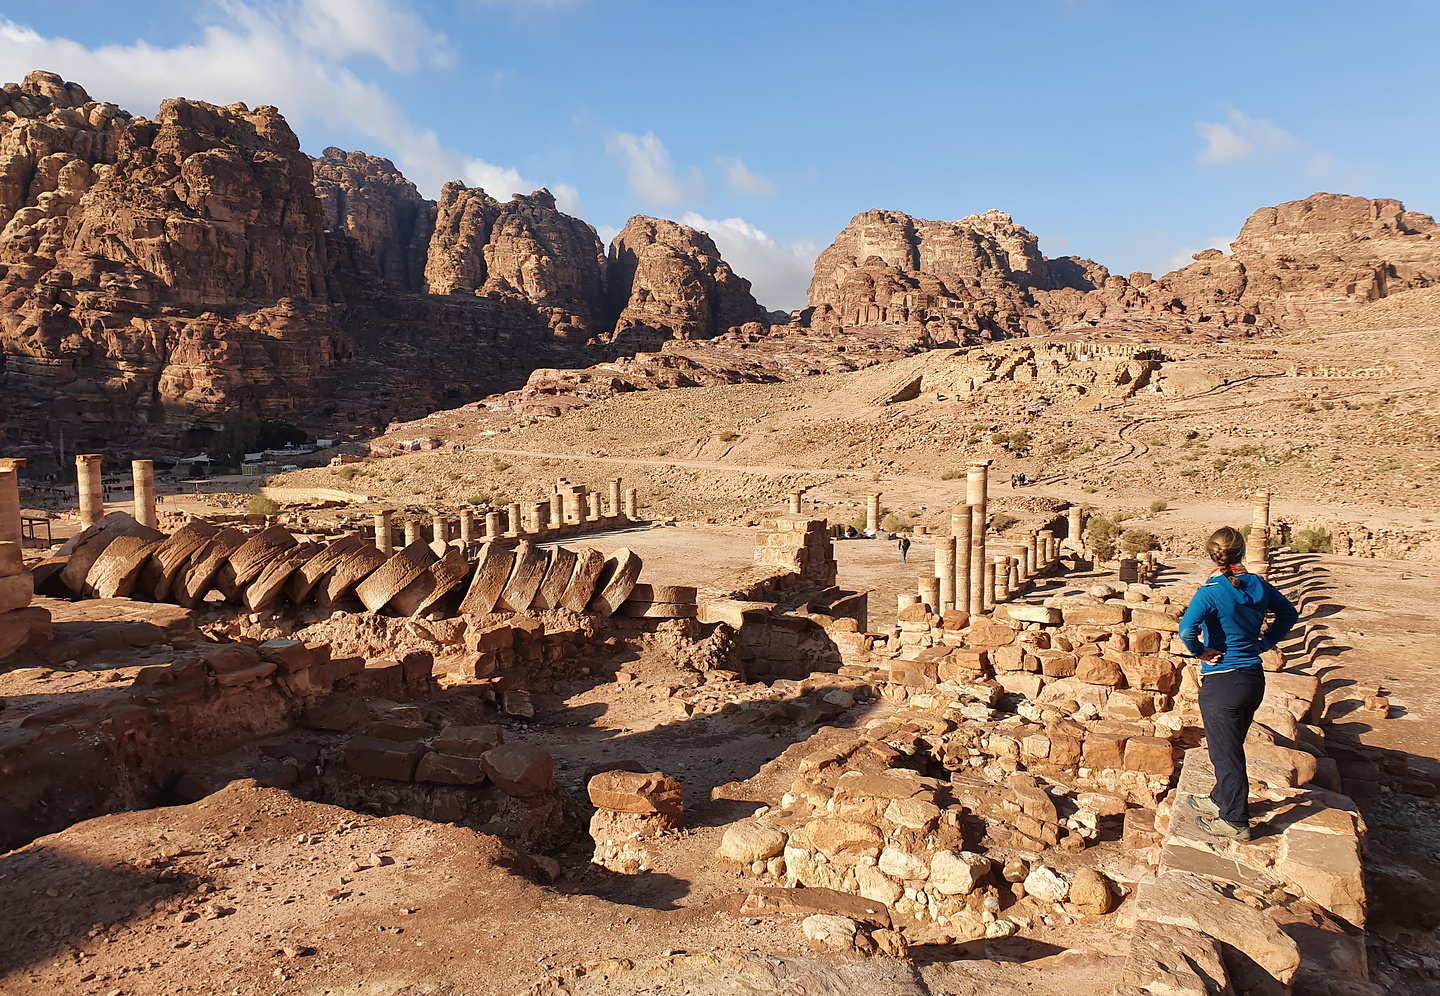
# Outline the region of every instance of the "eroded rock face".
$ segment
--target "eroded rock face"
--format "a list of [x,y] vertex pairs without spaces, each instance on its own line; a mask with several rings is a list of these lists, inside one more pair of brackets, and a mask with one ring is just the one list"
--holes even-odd
[[473,293],[482,296],[519,297],[538,307],[556,335],[585,337],[600,331],[606,264],[604,248],[592,226],[557,209],[553,195],[543,188],[527,196],[517,194],[502,204],[481,190],[456,181],[445,184],[424,274],[431,294]]
[[609,255],[608,295],[611,311],[616,317],[614,337],[627,336],[651,350],[668,339],[710,339],[750,322],[767,322],[767,315],[751,294],[749,281],[735,274],[707,234],[685,225],[661,219],[635,215],[611,243]]
[[436,204],[424,198],[412,182],[405,178],[388,159],[331,147],[314,163],[315,185],[324,218],[325,231],[351,238],[381,279],[405,290],[423,292],[427,255],[436,220]]

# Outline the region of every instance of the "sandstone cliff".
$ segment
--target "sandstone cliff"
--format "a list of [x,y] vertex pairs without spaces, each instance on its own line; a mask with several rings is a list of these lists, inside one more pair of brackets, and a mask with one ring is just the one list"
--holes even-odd
[[388,159],[331,147],[314,163],[315,183],[327,232],[352,239],[363,258],[355,264],[360,269],[372,268],[380,279],[411,292],[424,291],[427,254],[436,219],[436,204],[424,198],[412,182],[405,178]]
[[645,349],[655,349],[667,339],[710,339],[749,322],[767,322],[768,315],[752,297],[749,281],[735,274],[707,234],[671,221],[635,215],[610,244],[607,293],[616,341],[630,341]]
[[435,294],[471,293],[482,296],[522,298],[538,308],[556,334],[580,339],[601,332],[606,262],[604,247],[593,227],[558,210],[553,195],[544,188],[527,196],[518,194],[501,204],[485,192],[454,181],[445,185],[438,207],[434,236],[429,247],[425,276],[429,291]]

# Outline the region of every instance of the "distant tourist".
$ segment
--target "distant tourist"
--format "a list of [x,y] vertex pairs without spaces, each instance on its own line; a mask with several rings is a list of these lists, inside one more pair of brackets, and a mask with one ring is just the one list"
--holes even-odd
[[[1205,549],[1217,567],[1192,599],[1179,625],[1179,634],[1189,651],[1201,661],[1202,685],[1198,696],[1209,754],[1217,779],[1209,798],[1190,797],[1191,806],[1201,814],[1197,820],[1202,830],[1214,837],[1246,841],[1251,838],[1248,803],[1249,783],[1243,744],[1265,691],[1265,677],[1260,655],[1270,651],[1289,633],[1299,617],[1296,609],[1282,593],[1262,577],[1247,572],[1243,565],[1245,549],[1243,534],[1231,527],[1223,527],[1210,536]],[[1265,628],[1266,614],[1274,614],[1274,621]]]
[[902,564],[906,562],[908,551],[911,545],[909,538],[902,535],[899,540],[898,547],[901,556]]

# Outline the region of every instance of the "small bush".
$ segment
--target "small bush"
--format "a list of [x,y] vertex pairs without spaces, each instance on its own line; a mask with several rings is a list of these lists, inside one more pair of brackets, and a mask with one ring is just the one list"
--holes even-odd
[[898,533],[907,527],[896,515],[890,514],[885,516],[882,522],[882,529],[888,532]]
[[1150,504],[1149,509],[1152,514],[1157,514],[1166,510],[1169,508],[1168,501],[1164,500],[1155,500]]
[[1121,551],[1126,554],[1132,556],[1159,548],[1159,543],[1156,537],[1148,531],[1137,529],[1131,529],[1125,531],[1120,538],[1119,545]]
[[1293,537],[1289,545],[1291,550],[1300,553],[1332,553],[1332,539],[1329,533],[1322,528],[1311,528],[1302,530]]
[[991,521],[991,528],[998,532],[1004,530],[1019,521],[1015,516],[1001,512],[994,515]]
[[336,476],[341,480],[347,482],[353,479],[360,472],[360,468],[355,465],[347,465],[342,467],[336,472]]
[[467,498],[467,503],[473,506],[487,505],[490,504],[491,496],[487,494],[475,494]]
[[247,510],[252,514],[272,515],[278,513],[280,508],[277,502],[266,496],[257,494],[251,497],[248,503]]
[[942,481],[955,480],[966,477],[966,471],[959,469],[951,469],[942,473],[941,478]]
[[654,452],[657,457],[664,457],[668,455],[670,451],[662,448]]
[[492,463],[492,465],[495,472],[499,473],[509,469],[512,465],[497,458]]
[[1102,515],[1092,515],[1086,524],[1085,531],[1086,542],[1100,560],[1113,560],[1116,548],[1116,539],[1119,533],[1119,527],[1114,520]]
[[722,442],[728,443],[734,441],[738,438],[738,434],[732,431],[725,431],[720,433],[717,438]]
[[1213,461],[1212,466],[1215,471],[1222,473],[1228,468],[1229,464],[1228,460],[1221,458]]

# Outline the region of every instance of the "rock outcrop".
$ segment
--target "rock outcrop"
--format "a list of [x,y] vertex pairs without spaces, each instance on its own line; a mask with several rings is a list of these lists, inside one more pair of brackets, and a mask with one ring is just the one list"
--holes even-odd
[[518,194],[503,205],[483,191],[454,180],[443,189],[425,271],[429,292],[436,294],[472,293],[479,296],[520,297],[534,305],[557,335],[584,339],[601,331],[606,263],[605,249],[593,227],[558,210],[553,195],[543,188],[527,196]]
[[751,322],[766,322],[768,316],[751,294],[749,281],[734,273],[708,235],[681,223],[635,215],[611,243],[608,261],[608,295],[611,312],[615,317],[614,338],[630,340],[647,349],[656,349],[667,339],[711,339]]
[[357,249],[364,254],[364,263],[357,263],[357,269],[370,268],[385,282],[412,292],[424,292],[427,255],[436,220],[436,204],[424,198],[412,182],[404,177],[388,159],[331,147],[314,163],[315,183],[327,233],[353,240]]

